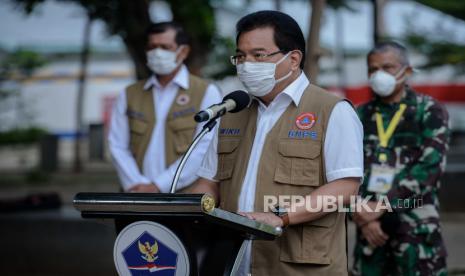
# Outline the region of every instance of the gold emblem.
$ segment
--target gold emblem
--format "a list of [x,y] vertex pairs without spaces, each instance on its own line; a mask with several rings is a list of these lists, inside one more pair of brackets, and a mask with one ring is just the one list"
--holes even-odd
[[156,241],[151,246],[149,242],[145,242],[143,245],[139,240],[138,243],[139,250],[143,255],[140,257],[146,261],[152,263],[159,257],[156,255],[158,251],[158,245]]
[[205,194],[202,198],[201,202],[203,211],[209,213],[215,208],[215,201],[213,197],[207,194]]

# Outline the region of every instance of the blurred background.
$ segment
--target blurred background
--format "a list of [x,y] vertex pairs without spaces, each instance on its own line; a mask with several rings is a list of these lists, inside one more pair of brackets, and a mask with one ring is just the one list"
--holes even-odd
[[[401,42],[408,47],[412,64],[417,69],[409,83],[419,91],[431,95],[446,105],[450,115],[452,138],[440,196],[444,233],[449,252],[449,270],[452,275],[465,275],[464,237],[465,223],[465,186],[463,182],[465,178],[465,1],[457,0],[312,0],[171,0],[161,1],[139,0],[1,0],[0,5],[0,249],[0,275],[114,275],[112,247],[116,235],[111,222],[83,221],[72,206],[72,198],[78,192],[118,192],[119,186],[106,144],[106,135],[113,102],[118,94],[133,81],[147,76],[148,71],[145,65],[144,32],[150,21],[175,20],[183,24],[192,37],[193,51],[187,63],[191,71],[215,82],[224,94],[242,87],[228,58],[235,50],[235,22],[249,12],[266,9],[280,10],[294,17],[306,35],[308,51],[305,71],[313,82],[360,104],[371,98],[367,83],[366,54],[376,41],[388,38]],[[353,244],[353,226],[350,227],[350,243]]]

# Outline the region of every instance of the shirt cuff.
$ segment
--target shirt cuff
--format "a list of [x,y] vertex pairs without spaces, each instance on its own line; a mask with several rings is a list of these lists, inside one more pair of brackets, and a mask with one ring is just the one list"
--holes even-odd
[[[141,184],[148,185],[152,183],[148,178],[142,175],[140,175],[132,179],[130,179],[128,178],[122,181],[121,182],[122,186],[124,191],[127,191],[133,187],[138,184]],[[124,177],[120,176],[121,179],[124,179]]]
[[334,170],[336,171],[327,172],[326,177],[328,182],[331,182],[339,179],[351,177],[357,177],[361,178],[361,181],[363,181],[363,170],[360,168],[344,168],[346,169]]
[[172,180],[173,176],[171,174],[167,174],[163,173],[161,175],[157,176],[154,180],[156,185],[162,194],[163,193],[169,193],[171,189]]
[[216,174],[216,172],[206,169],[202,167],[197,171],[197,175],[202,178],[215,182],[220,182],[214,178]]

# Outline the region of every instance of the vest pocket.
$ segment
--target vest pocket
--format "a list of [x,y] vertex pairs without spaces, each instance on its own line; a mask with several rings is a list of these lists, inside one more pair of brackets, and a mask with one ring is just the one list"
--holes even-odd
[[141,145],[142,139],[147,130],[148,126],[147,122],[137,119],[135,119],[129,118],[128,123],[130,131],[130,148],[133,153],[137,152],[137,148]]
[[334,227],[338,214],[336,213],[332,213],[327,215],[324,217],[314,221],[299,225],[290,227],[287,229],[281,239],[281,245],[280,260],[285,262],[298,263],[318,264],[325,265],[331,264],[331,260],[329,253],[331,243],[334,233]]
[[215,178],[220,181],[228,179],[232,177],[233,170],[236,157],[236,150],[239,144],[240,140],[236,139],[220,139],[218,145],[217,151],[218,155],[218,163],[217,174]]
[[193,118],[189,116],[190,117],[183,117],[172,120],[167,123],[168,127],[172,130],[173,136],[172,138],[174,143],[176,154],[184,154],[187,150],[189,146],[193,139],[195,133],[195,129],[197,125]]
[[320,157],[321,145],[313,142],[289,141],[280,142],[278,150],[279,154],[277,162],[277,166],[275,171],[274,180],[279,183],[309,186],[319,186],[320,172]]

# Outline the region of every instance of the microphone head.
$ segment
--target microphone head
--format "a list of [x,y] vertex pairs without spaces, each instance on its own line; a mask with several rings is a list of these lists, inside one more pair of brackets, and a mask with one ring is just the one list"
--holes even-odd
[[235,108],[229,111],[229,112],[234,113],[238,112],[242,110],[250,105],[252,99],[248,93],[244,91],[240,90],[239,90],[232,92],[227,95],[223,98],[223,101],[229,100],[233,100],[236,104]]

